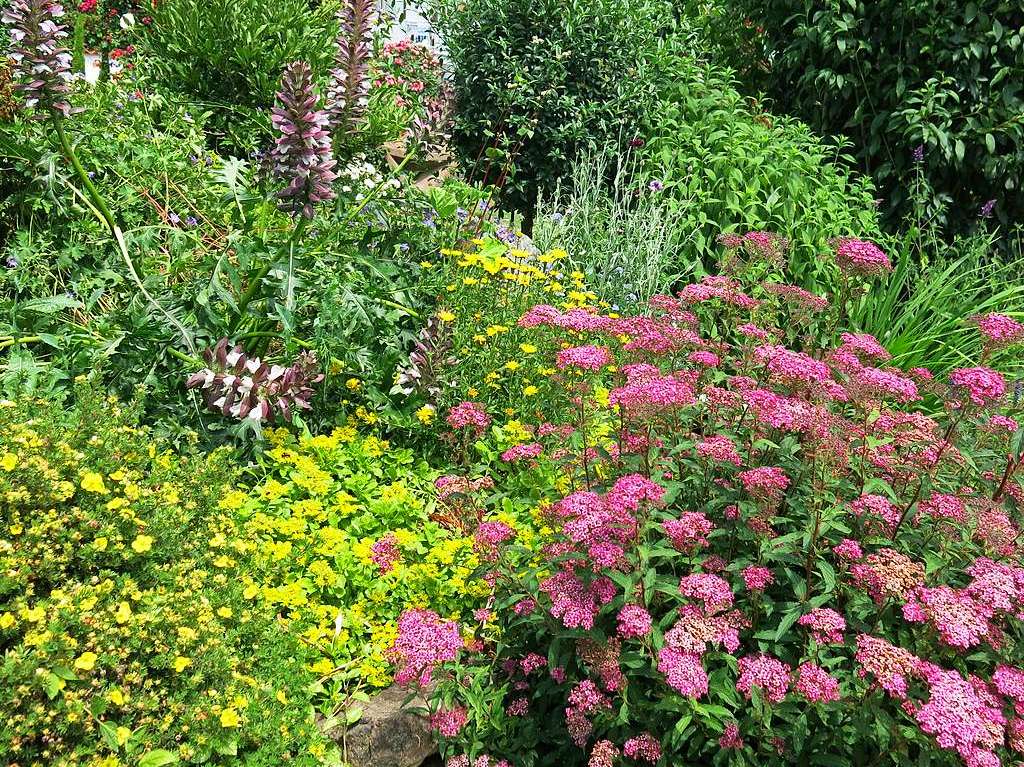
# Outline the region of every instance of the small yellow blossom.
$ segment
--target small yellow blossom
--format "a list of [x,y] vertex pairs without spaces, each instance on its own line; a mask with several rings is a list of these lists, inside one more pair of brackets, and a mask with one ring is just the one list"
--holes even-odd
[[223,618],[230,618],[233,614],[232,610],[228,607],[221,607],[217,609],[217,615]]
[[136,553],[141,554],[145,553],[151,550],[154,540],[151,536],[140,534],[132,542],[131,547]]
[[115,620],[120,624],[128,623],[132,616],[132,609],[128,602],[122,601],[119,605],[115,613]]
[[176,656],[173,666],[175,671],[179,673],[192,664],[191,659],[181,656]]
[[104,495],[108,492],[105,486],[103,478],[101,474],[94,472],[86,472],[81,481],[81,487],[86,491]]
[[223,728],[235,728],[239,726],[241,722],[241,719],[236,710],[232,708],[225,708],[220,715],[220,723]]
[[94,667],[98,657],[95,652],[88,651],[81,654],[75,661],[74,668],[79,670],[88,671],[92,670]]
[[430,404],[424,405],[414,412],[416,417],[423,425],[428,425],[433,422],[436,415],[436,408]]
[[350,378],[346,380],[346,388],[352,391],[358,391],[362,387],[362,383],[359,379],[355,378]]
[[16,455],[12,453],[5,453],[1,459],[0,457],[0,468],[6,471],[13,471],[16,467],[18,463],[18,459]]
[[456,318],[456,314],[446,310],[442,310],[438,312],[437,316],[440,321],[445,323],[454,321]]
[[124,704],[125,700],[123,692],[119,688],[114,688],[109,691],[107,696],[110,701],[116,705],[120,706]]

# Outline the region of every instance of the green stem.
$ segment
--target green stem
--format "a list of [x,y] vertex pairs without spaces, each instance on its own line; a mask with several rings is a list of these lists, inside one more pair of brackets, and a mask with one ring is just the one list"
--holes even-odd
[[[228,337],[233,336],[244,318],[246,310],[258,291],[263,280],[269,273],[274,263],[274,259],[261,266],[251,278],[249,286],[239,302],[235,319],[229,329]],[[295,246],[305,230],[308,221],[303,215],[298,221],[288,241],[289,256],[293,255]]]
[[206,367],[207,363],[199,358],[185,354],[171,347],[167,347],[166,351],[173,356],[184,362],[188,363],[193,366]]
[[64,130],[61,118],[57,112],[53,112],[51,116],[63,153],[72,166],[83,185],[90,200],[111,233],[131,278],[147,301],[162,314],[178,331],[191,352],[195,354],[196,350],[187,329],[148,292],[131,257],[122,231],[102,196],[95,187],[81,163],[69,139]]
[[40,341],[43,339],[38,336],[27,336],[19,338],[13,338],[0,342],[0,350],[16,345],[22,344],[35,343]]

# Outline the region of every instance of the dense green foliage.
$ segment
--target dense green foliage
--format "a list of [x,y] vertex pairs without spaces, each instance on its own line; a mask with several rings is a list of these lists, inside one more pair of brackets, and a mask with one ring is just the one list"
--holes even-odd
[[[909,210],[908,185],[919,163],[933,189],[931,211],[945,217],[952,232],[968,230],[986,201],[995,200],[995,214],[1003,224],[1016,224],[1024,211],[1021,181],[1024,174],[1024,8],[1014,0],[974,0],[964,3],[917,0],[824,2],[819,0],[730,0],[711,4],[709,23],[730,64],[741,71],[751,88],[766,90],[777,110],[801,117],[817,132],[848,135],[856,146],[855,154],[879,185],[891,225]],[[707,3],[689,3],[691,10],[707,11]],[[914,158],[915,148],[923,146],[923,157]],[[746,24],[736,23],[741,16],[750,19]]]
[[658,59],[657,39],[667,16],[666,6],[656,0],[480,0],[469,7],[457,0],[432,0],[428,5],[436,27],[445,44],[457,102],[453,139],[467,171],[474,179],[503,187],[503,201],[530,216],[539,191],[549,191],[582,149],[621,146],[636,137],[637,122],[655,102]]
[[281,0],[269,3],[250,0],[162,0],[152,6],[152,23],[138,41],[142,66],[159,88],[215,112],[214,127],[230,145],[247,149],[265,145],[269,136],[265,111],[270,108],[284,65],[296,60],[308,61],[318,74],[325,75],[333,58],[332,40],[338,28],[334,18],[337,2],[310,3],[306,0]]
[[724,232],[766,229],[792,239],[791,268],[795,279],[810,286],[827,278],[826,263],[819,257],[831,237],[854,234],[873,238],[879,234],[871,183],[845,170],[845,147],[834,146],[815,135],[804,123],[754,108],[735,88],[729,71],[706,63],[677,50],[648,131],[649,139],[646,149],[651,174],[661,173],[667,192],[686,202],[687,220],[684,230],[693,232],[691,251],[711,267],[717,251],[715,237]]

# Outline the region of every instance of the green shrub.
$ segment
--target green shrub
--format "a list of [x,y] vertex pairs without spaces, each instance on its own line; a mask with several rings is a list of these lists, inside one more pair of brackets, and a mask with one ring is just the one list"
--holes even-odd
[[793,279],[811,286],[822,280],[831,285],[826,259],[821,258],[830,238],[843,235],[871,238],[879,236],[871,182],[845,171],[843,150],[817,138],[807,126],[795,120],[772,115],[750,106],[735,88],[730,72],[683,55],[676,55],[649,133],[647,149],[651,173],[662,174],[667,193],[689,202],[685,230],[693,232],[693,247],[686,252],[711,264],[717,251],[715,239],[720,233],[764,229],[786,236],[792,241],[791,267]]
[[144,70],[168,93],[177,93],[214,111],[214,124],[230,145],[250,149],[265,143],[267,119],[263,113],[271,107],[284,65],[299,59],[307,61],[318,75],[327,73],[333,58],[337,24],[334,18],[337,2],[310,3],[306,0],[280,0],[268,3],[255,0],[162,0],[152,8],[152,24],[140,38],[139,47]]
[[[469,172],[478,180],[504,187],[504,202],[530,216],[539,191],[550,191],[582,148],[620,144],[634,137],[637,120],[653,104],[658,35],[668,9],[656,0],[481,0],[468,7],[460,0],[432,0],[427,4],[436,29],[445,43],[457,101],[453,140]],[[513,177],[506,179],[511,162],[516,166]]]
[[172,453],[137,425],[137,414],[82,387],[74,407],[43,401],[0,402],[0,712],[0,753],[26,767],[194,764],[235,765],[320,765],[326,748],[314,725],[308,689],[315,679],[304,665],[305,651],[298,639],[278,630],[273,612],[242,577],[250,550],[236,535],[233,520],[218,508],[218,490],[232,481],[231,454],[222,450],[207,456]]
[[[885,198],[885,209],[894,224],[909,210],[908,183],[919,161],[936,192],[934,206],[946,208],[947,223],[955,232],[969,229],[983,203],[996,199],[995,213],[1003,223],[1018,221],[1024,211],[1024,197],[1019,190],[1024,169],[1024,8],[1012,0],[973,0],[965,3],[895,0],[838,3],[811,0],[725,0],[724,12],[734,18],[749,16],[750,24],[725,27],[740,33],[741,49],[732,48],[732,64],[747,71],[752,88],[764,88],[781,111],[804,118],[817,132],[846,134],[855,142],[858,160],[873,174]],[[761,53],[750,56],[750,41],[761,47]],[[916,162],[913,150],[923,145],[923,158]],[[750,34],[763,26],[763,37]]]

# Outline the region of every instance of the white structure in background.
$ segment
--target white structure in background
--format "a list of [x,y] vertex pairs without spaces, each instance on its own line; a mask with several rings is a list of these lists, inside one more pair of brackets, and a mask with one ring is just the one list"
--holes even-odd
[[442,48],[441,41],[430,27],[429,23],[419,9],[416,3],[405,0],[378,0],[378,8],[383,16],[389,16],[394,20],[391,31],[391,41],[396,42],[403,39],[409,39],[413,42],[424,45],[439,53]]

